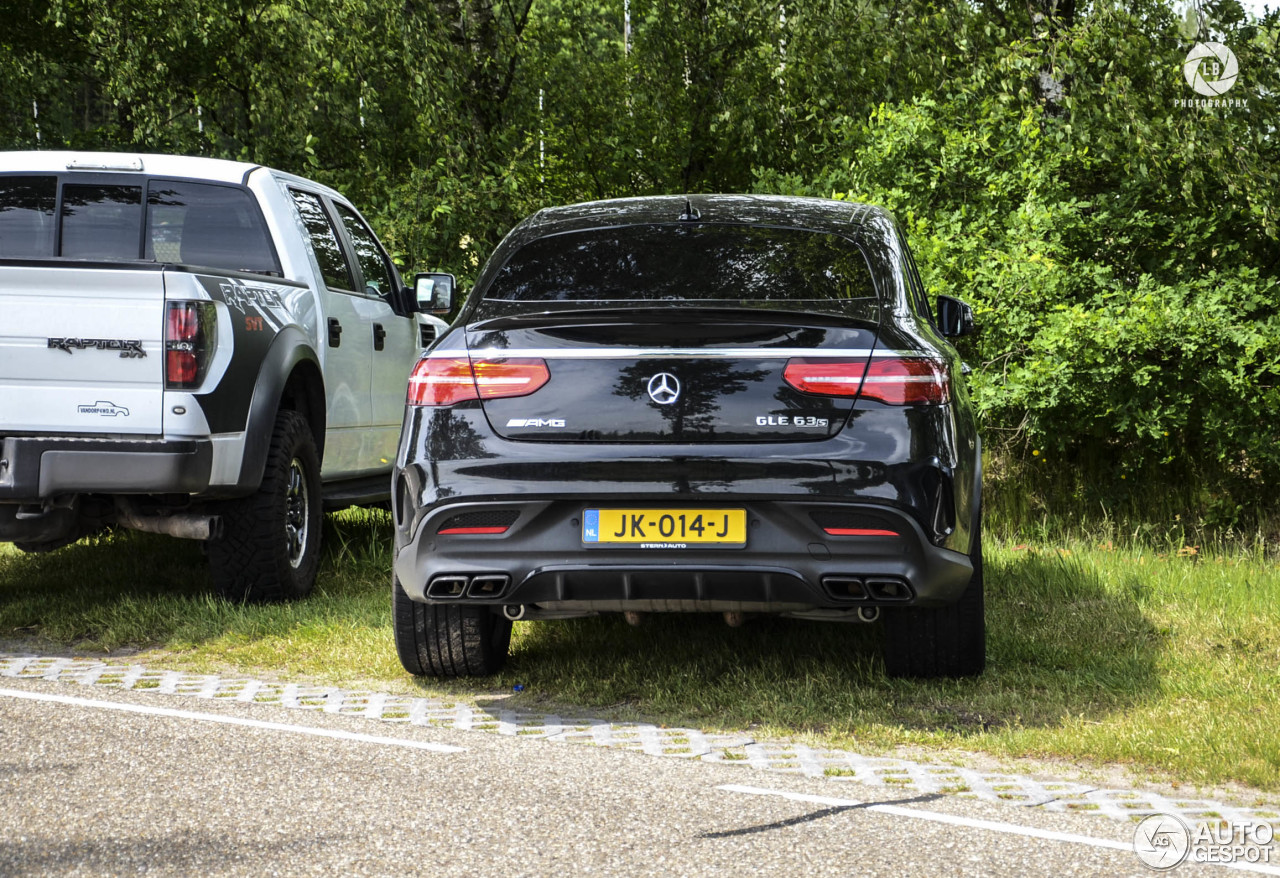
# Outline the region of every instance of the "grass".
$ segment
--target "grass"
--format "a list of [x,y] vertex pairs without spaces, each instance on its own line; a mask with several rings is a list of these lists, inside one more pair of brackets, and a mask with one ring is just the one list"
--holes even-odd
[[1258,541],[1188,547],[1179,531],[1161,541],[1144,532],[1112,539],[1114,524],[1090,534],[1078,527],[1025,536],[1002,524],[997,508],[987,545],[989,670],[977,680],[932,682],[888,680],[878,657],[879,626],[824,624],[764,618],[734,630],[714,616],[651,616],[645,626],[632,629],[618,617],[517,624],[508,668],[495,679],[447,683],[412,681],[395,659],[389,616],[389,521],[383,513],[353,511],[329,518],[325,556],[314,596],[297,604],[262,607],[233,606],[211,596],[200,545],[133,532],[92,539],[48,555],[28,556],[0,546],[0,636],[91,653],[139,647],[148,665],[304,675],[340,683],[455,696],[493,696],[523,686],[503,707],[582,706],[607,716],[716,730],[750,729],[757,736],[788,735],[823,744],[871,750],[921,747],[946,760],[972,750],[994,756],[1062,760],[1080,766],[1120,763],[1153,780],[1205,786],[1236,782],[1269,792],[1280,791],[1280,592],[1280,571]]

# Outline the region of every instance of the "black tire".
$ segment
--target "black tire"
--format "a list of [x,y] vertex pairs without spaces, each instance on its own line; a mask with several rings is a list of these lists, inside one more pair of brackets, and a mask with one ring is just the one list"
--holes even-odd
[[451,604],[429,604],[413,601],[404,592],[397,579],[392,577],[392,604],[396,648],[402,665],[409,673],[420,676],[428,675],[442,678],[492,675],[502,668],[508,653],[512,623],[488,607]]
[[231,601],[256,603],[273,602],[304,598],[312,589],[318,568],[322,522],[319,458],[312,433],[305,418],[296,412],[282,411],[277,416],[262,481],[256,494],[222,504],[223,536],[207,545],[214,587],[219,594]]
[[980,524],[970,556],[973,567],[971,580],[959,600],[948,606],[936,608],[903,608],[884,611],[884,658],[887,675],[897,678],[952,678],[976,676],[983,672],[986,663],[983,564]]

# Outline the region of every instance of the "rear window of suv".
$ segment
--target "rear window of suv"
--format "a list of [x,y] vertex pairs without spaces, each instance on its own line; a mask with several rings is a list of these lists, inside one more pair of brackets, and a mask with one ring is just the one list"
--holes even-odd
[[257,202],[248,191],[238,186],[186,180],[146,179],[101,182],[51,176],[0,176],[0,258],[56,258],[107,261],[153,261],[279,275],[281,269]]
[[483,295],[486,300],[518,302],[727,301],[787,302],[875,298],[876,292],[866,260],[858,246],[839,235],[793,228],[705,224],[653,224],[565,233],[542,238],[524,245],[507,260]]

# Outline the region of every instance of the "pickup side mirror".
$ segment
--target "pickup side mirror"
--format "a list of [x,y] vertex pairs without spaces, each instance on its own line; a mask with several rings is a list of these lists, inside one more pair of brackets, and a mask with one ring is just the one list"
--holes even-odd
[[975,328],[973,309],[963,301],[949,296],[938,295],[937,302],[938,328],[942,335],[949,338],[959,337],[971,334]]
[[416,312],[430,314],[446,314],[453,309],[453,297],[456,277],[448,273],[417,273],[414,280],[414,287],[416,303]]

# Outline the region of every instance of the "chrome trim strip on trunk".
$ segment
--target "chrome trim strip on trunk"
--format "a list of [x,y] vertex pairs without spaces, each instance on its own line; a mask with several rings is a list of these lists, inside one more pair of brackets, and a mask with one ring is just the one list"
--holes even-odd
[[802,348],[642,348],[638,347],[564,348],[496,348],[431,350],[426,358],[461,358],[482,359],[516,358],[565,359],[711,359],[727,358],[764,359],[806,357],[839,358],[898,357],[908,356],[919,357],[918,353],[893,351],[884,349]]

